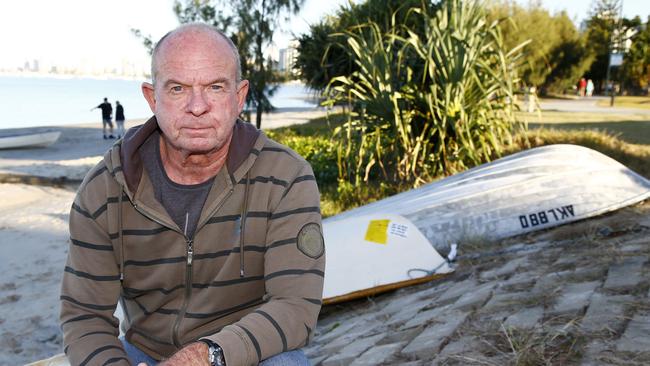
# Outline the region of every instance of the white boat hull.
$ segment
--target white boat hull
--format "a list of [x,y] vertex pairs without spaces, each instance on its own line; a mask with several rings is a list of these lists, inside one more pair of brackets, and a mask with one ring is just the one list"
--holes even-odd
[[469,170],[441,180],[335,216],[326,221],[333,222],[369,214],[390,213],[403,216],[415,224],[436,249],[447,250],[449,243],[457,243],[470,238],[493,240],[514,236],[603,214],[650,198],[650,181],[637,174],[609,157],[590,149],[574,145],[550,145],[521,152]]
[[[572,145],[551,145],[518,153],[421,187],[343,213],[324,220],[323,226],[326,245],[325,303],[343,301],[379,292],[391,285],[410,284],[418,278],[424,279],[434,273],[444,273],[451,270],[439,253],[447,253],[452,244],[473,240],[498,240],[595,216],[639,202],[650,197],[650,182],[609,157],[584,147]],[[382,218],[390,219],[389,225],[404,223],[412,235],[403,243],[395,243],[395,252],[366,240],[366,233],[371,229],[372,221]],[[430,272],[409,272],[413,268],[425,269]],[[423,243],[437,250],[427,252],[423,247]],[[390,228],[385,228],[383,233],[390,238]],[[389,239],[386,248],[394,244]]]
[[52,131],[48,132],[26,134],[6,136],[0,136],[0,149],[26,148],[31,147],[45,147],[50,145],[57,141],[61,133],[60,131]]
[[[323,228],[326,245],[326,266],[323,296],[325,305],[368,296],[392,289],[428,280],[435,273],[446,273],[452,270],[415,225],[407,219],[398,215],[377,213],[377,214],[350,218],[346,220],[334,221],[325,220]],[[425,271],[408,272],[415,269],[421,269]]]

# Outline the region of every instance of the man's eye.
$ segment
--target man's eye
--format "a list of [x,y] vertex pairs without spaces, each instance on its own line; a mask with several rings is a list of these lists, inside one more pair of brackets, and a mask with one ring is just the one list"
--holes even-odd
[[219,91],[223,89],[222,85],[214,84],[210,86],[211,90],[215,91]]
[[171,86],[171,91],[175,93],[178,93],[182,91],[183,90],[181,86],[173,86],[172,88]]

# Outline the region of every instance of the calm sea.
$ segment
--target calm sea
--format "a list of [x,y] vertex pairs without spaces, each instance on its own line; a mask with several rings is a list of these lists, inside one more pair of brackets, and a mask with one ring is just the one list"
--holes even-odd
[[[151,116],[151,112],[140,91],[141,80],[98,79],[80,78],[24,77],[0,76],[0,128],[10,128],[63,125],[96,122],[101,123],[101,111],[97,109],[92,111],[90,109],[100,104],[105,96],[113,105],[117,99],[124,106],[126,119],[143,119]],[[289,83],[281,85],[270,101],[278,108],[312,108],[315,106],[306,100],[309,94],[302,84]]]

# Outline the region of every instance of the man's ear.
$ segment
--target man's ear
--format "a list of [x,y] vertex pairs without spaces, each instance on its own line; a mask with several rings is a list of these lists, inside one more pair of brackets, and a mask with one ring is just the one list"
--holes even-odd
[[249,86],[249,81],[247,80],[243,80],[238,84],[237,91],[238,105],[238,109],[239,113],[241,113],[244,107],[246,101],[246,97],[248,92]]
[[142,82],[141,89],[144,97],[148,103],[152,112],[155,114],[155,108],[156,104],[154,86],[150,83],[146,82]]

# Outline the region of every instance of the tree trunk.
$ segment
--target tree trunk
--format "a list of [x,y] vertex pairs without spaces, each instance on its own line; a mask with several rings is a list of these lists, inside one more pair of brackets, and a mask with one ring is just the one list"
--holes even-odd
[[256,125],[257,129],[261,129],[261,125],[263,109],[261,103],[258,103],[257,108],[256,121]]

